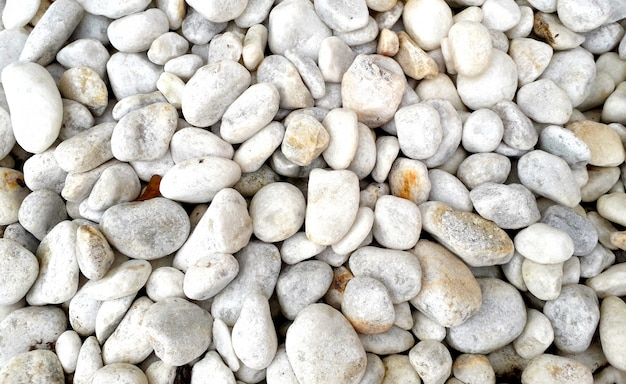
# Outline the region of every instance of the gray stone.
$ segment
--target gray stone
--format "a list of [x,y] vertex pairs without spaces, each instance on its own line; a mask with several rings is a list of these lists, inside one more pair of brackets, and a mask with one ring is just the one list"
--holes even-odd
[[585,256],[592,252],[598,241],[598,236],[597,232],[590,221],[586,217],[579,214],[569,208],[557,205],[552,205],[543,212],[541,222],[562,230],[570,236],[574,244],[574,250],[573,254],[576,256]]
[[402,329],[396,326],[392,326],[388,331],[376,334],[360,334],[359,338],[366,352],[370,352],[380,355],[386,355],[402,353],[414,346],[415,342],[413,335],[408,331]]
[[395,318],[395,314],[394,307],[386,287],[378,280],[374,278],[366,276],[354,276],[346,285],[341,306],[342,313],[350,322],[356,331],[362,334],[375,334],[385,332],[393,326]]
[[261,240],[269,242],[274,242],[284,240],[295,234],[300,228],[304,222],[306,205],[302,192],[292,185],[287,183],[278,182],[276,183],[271,183],[263,187],[254,195],[250,204],[249,210],[253,223],[254,235]]
[[258,370],[262,370],[268,367],[272,361],[276,353],[278,344],[276,332],[272,318],[268,301],[266,297],[259,293],[251,293],[243,302],[240,314],[232,330],[232,343],[233,349],[240,360],[242,364],[252,369]]
[[100,346],[97,340],[94,336],[89,336],[83,343],[80,349],[74,374],[74,383],[79,384],[89,384],[92,376],[97,370],[103,366]]
[[[187,11],[185,17],[182,22],[181,29],[182,35],[191,43],[197,45],[206,44],[215,36],[226,28],[227,24],[226,22],[212,22],[206,18],[192,7],[187,7]],[[205,62],[207,56],[204,54]]]
[[507,100],[503,100],[490,107],[502,120],[504,129],[503,138],[503,142],[514,149],[523,150],[528,150],[534,147],[538,140],[538,132],[534,127],[531,120],[527,117],[515,103]]
[[482,217],[493,221],[500,227],[504,229],[519,229],[530,225],[538,221],[541,217],[533,194],[525,187],[519,184],[500,184],[488,182],[481,184],[470,191],[469,195],[476,210]]
[[591,153],[586,143],[580,139],[571,131],[558,126],[550,125],[542,130],[539,136],[539,148],[547,152],[560,157],[566,161],[572,168],[578,168],[587,164],[591,158]]
[[88,67],[92,69],[98,74],[101,79],[105,79],[106,73],[106,64],[110,57],[108,50],[104,47],[103,43],[95,39],[79,39],[63,47],[56,55],[56,60],[62,65],[67,68],[78,67]]
[[0,305],[11,305],[16,303],[24,297],[38,276],[39,268],[38,260],[31,252],[15,241],[5,238],[0,239],[0,252],[3,256],[0,260],[0,274],[4,277],[0,284]]
[[145,260],[134,260],[130,259],[115,266],[108,271],[103,278],[96,280],[91,280],[80,289],[81,294],[98,301],[113,300],[136,294],[146,283],[152,271],[151,265]]
[[94,185],[87,201],[89,209],[96,211],[103,211],[115,205],[131,201],[135,199],[140,195],[141,189],[141,185],[138,176],[131,166],[127,164],[116,164],[104,170],[99,178]]
[[592,54],[582,48],[578,47],[570,50],[561,51],[554,54],[548,66],[541,76],[542,79],[550,79],[554,81],[556,85],[565,91],[569,98],[573,107],[577,106],[583,102],[590,92],[596,73],[595,65]]
[[22,204],[19,210],[18,217],[21,225],[39,240],[42,240],[45,236],[54,226],[67,218],[67,213],[65,209],[65,204],[61,197],[56,193],[50,190],[42,189],[31,193],[23,199]]
[[418,208],[412,201],[400,198],[395,196],[388,195],[379,197],[376,203],[374,213],[374,220],[372,230],[373,236],[379,244],[386,248],[402,250],[412,248],[416,244],[421,232],[421,215]]
[[177,164],[189,159],[202,158],[208,156],[214,156],[232,159],[234,152],[233,146],[215,134],[207,130],[194,127],[186,127],[175,132],[172,137],[169,145],[173,161]]
[[619,341],[623,339],[626,330],[622,320],[626,314],[626,305],[620,297],[610,296],[603,299],[600,311],[599,332],[603,351],[607,359],[613,367],[622,370],[626,370],[626,364],[624,344]]
[[162,67],[150,62],[145,53],[134,53],[118,52],[113,54],[107,63],[107,72],[112,91],[116,99],[120,100],[128,96],[152,92],[157,90],[156,83],[163,69]]
[[[257,81],[270,83],[274,85],[278,91],[279,96],[279,106],[283,109],[296,109],[314,106],[314,100],[309,90],[304,83],[295,65],[285,57],[280,55],[271,55],[264,58],[258,67],[257,72]],[[294,0],[297,2],[302,0]]]
[[124,317],[111,336],[102,344],[102,360],[105,366],[117,363],[137,364],[145,359],[154,351],[149,339],[147,330],[144,326],[146,318],[146,314],[153,304],[151,300],[146,297],[141,297],[134,302]]
[[[324,296],[331,284],[333,276],[332,270],[329,265],[321,261],[314,260],[300,262],[294,265],[284,268],[278,278],[276,285],[276,293],[282,312],[287,319],[293,320],[305,308],[309,305],[314,303]],[[302,281],[306,281],[305,285]]]
[[56,149],[54,145],[50,148],[40,154],[36,154],[27,159],[23,166],[24,176],[24,180],[29,189],[33,191],[44,189],[48,189],[60,194],[63,189],[67,175],[67,172],[62,169],[55,158],[55,153]]
[[459,166],[457,172],[457,176],[470,190],[484,183],[504,183],[509,175],[511,168],[511,162],[507,157],[496,153],[479,153],[468,156]]

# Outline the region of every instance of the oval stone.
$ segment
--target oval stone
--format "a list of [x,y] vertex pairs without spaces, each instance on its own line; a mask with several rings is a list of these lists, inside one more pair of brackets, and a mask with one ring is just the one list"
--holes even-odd
[[3,277],[0,281],[0,305],[11,305],[16,303],[24,297],[38,276],[39,270],[39,266],[37,258],[29,251],[17,242],[9,239],[3,238],[0,243],[0,273]]

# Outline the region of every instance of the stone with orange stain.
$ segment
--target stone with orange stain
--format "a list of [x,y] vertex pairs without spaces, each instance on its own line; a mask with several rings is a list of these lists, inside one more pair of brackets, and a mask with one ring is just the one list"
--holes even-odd
[[0,225],[6,225],[14,223],[18,221],[18,215],[19,209],[23,200],[30,192],[24,181],[24,176],[22,172],[8,168],[0,168]]
[[88,225],[83,225],[77,228],[76,237],[76,256],[79,267],[83,275],[89,279],[97,280],[103,277],[109,269],[114,260],[114,254],[109,244],[104,236],[96,227]]
[[532,359],[522,373],[521,380],[523,384],[537,383],[552,384],[570,383],[589,384],[594,383],[593,375],[589,368],[577,361],[569,358],[550,354],[543,354]]
[[591,157],[589,164],[596,166],[607,167],[618,166],[624,162],[625,156],[624,147],[618,134],[607,125],[589,120],[579,120],[569,124],[565,127],[571,131],[588,146],[591,152]]
[[343,266],[339,266],[333,270],[333,279],[329,288],[324,298],[327,303],[340,311],[342,303],[345,289],[348,282],[354,277],[350,270]]
[[404,158],[398,158],[393,164],[389,174],[388,180],[392,195],[410,200],[419,205],[427,200],[431,189],[431,184],[428,175],[428,170],[422,161]]
[[512,258],[514,251],[513,242],[506,232],[500,228],[496,224],[473,213],[454,210],[441,202],[432,201],[419,205],[422,216],[422,229],[429,233],[444,246],[453,252],[469,265],[474,267],[498,265],[506,263]]
[[482,297],[480,289],[476,280],[469,268],[458,258],[439,244],[426,240],[420,240],[412,252],[416,255],[422,268],[422,287],[419,293],[410,301],[417,309],[442,326],[448,327],[460,324],[475,314],[480,308]]
[[350,280],[346,286],[341,307],[342,312],[358,333],[364,334],[376,334],[384,332],[390,329],[393,325],[395,318],[395,312],[394,307],[385,285],[376,279],[368,276],[357,276]]

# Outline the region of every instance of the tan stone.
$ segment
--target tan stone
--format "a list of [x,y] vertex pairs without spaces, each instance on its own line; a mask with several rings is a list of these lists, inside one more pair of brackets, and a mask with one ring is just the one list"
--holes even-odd
[[377,54],[386,56],[391,57],[395,56],[398,52],[399,48],[399,40],[398,35],[394,32],[390,30],[385,28],[380,31],[378,44],[377,47]]
[[619,232],[614,232],[610,234],[610,240],[612,245],[623,250],[626,250],[626,231],[617,231]]
[[97,73],[93,69],[86,67],[75,67],[67,70],[61,77],[59,83],[59,89],[63,97],[69,99],[79,102],[85,105],[94,115],[101,116],[108,104],[108,93],[106,85]]
[[608,167],[617,166],[624,162],[625,156],[624,147],[618,134],[607,125],[589,120],[582,120],[570,123],[566,127],[575,133],[575,135],[587,144],[591,152],[591,159],[589,164],[597,166]]
[[437,76],[438,72],[438,68],[436,62],[410,38],[406,32],[400,30],[397,34],[399,42],[399,48],[397,54],[393,57],[401,66],[405,74],[417,80],[420,80],[426,78],[431,79]]
[[306,114],[298,114],[291,119],[286,129],[282,144],[281,149],[286,158],[298,165],[303,166],[307,166],[327,148],[330,140],[330,136],[322,124],[313,117]]

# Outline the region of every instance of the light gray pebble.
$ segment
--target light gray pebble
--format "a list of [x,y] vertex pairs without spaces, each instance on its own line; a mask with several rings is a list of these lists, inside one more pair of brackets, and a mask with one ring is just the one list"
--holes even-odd
[[277,122],[272,122],[241,144],[233,156],[233,160],[239,164],[242,172],[249,173],[257,170],[272,156],[273,152],[280,147],[286,133],[285,129],[281,123]]
[[37,239],[18,222],[9,225],[4,229],[4,233],[3,238],[8,240],[12,240],[16,242],[29,251],[33,254],[35,254],[40,241]]
[[293,48],[303,55],[317,61],[321,43],[326,38],[332,35],[331,29],[320,19],[316,12],[313,4],[300,0],[284,1],[274,7],[269,14],[269,27],[268,42],[270,50],[275,54],[283,54],[288,49]]
[[402,303],[394,304],[394,308],[395,314],[394,324],[400,328],[407,330],[411,330],[413,326],[413,319],[411,313],[412,309],[408,301]]
[[400,148],[405,155],[413,159],[426,159],[434,155],[437,151],[441,143],[443,136],[443,132],[439,120],[439,115],[436,109],[427,104],[415,104],[398,109],[394,117]]
[[525,187],[519,184],[502,184],[487,182],[481,184],[473,189],[469,194],[474,207],[479,214],[486,219],[494,221],[497,225],[504,229],[519,229],[530,225],[538,221],[541,217],[533,194]]
[[598,243],[589,254],[578,258],[580,262],[580,277],[587,278],[591,278],[598,275],[603,271],[614,264],[616,257],[614,253],[605,247]]
[[55,159],[61,168],[67,172],[76,173],[80,173],[92,170],[114,157],[111,148],[111,137],[116,126],[114,122],[110,122],[97,125],[73,136],[62,142],[57,146],[54,152]]
[[155,103],[165,103],[167,100],[160,91],[153,91],[155,92],[134,94],[130,95],[119,100],[112,109],[112,116],[114,120],[118,121],[124,117],[127,114],[131,112]]
[[5,29],[9,30],[26,26],[31,19],[35,16],[39,7],[40,1],[37,0],[25,1],[21,3],[16,1],[8,1],[4,0],[2,7],[2,23]]
[[150,2],[146,0],[133,0],[124,2],[122,6],[117,6],[117,4],[102,3],[96,0],[80,0],[79,2],[87,12],[97,15],[102,15],[111,18],[117,18],[144,10]]
[[378,36],[378,27],[374,18],[370,16],[367,20],[367,23],[362,27],[353,31],[341,32],[335,31],[334,35],[342,39],[347,44],[350,46],[354,46],[364,48],[360,53],[358,49],[356,49],[355,53],[360,54],[371,54],[376,53],[377,42],[373,40]]
[[518,105],[508,100],[504,100],[495,104],[491,109],[498,114],[502,121],[504,130],[503,137],[503,142],[513,148],[520,150],[531,150],[538,140],[538,132],[534,127],[531,120],[522,112]]
[[50,148],[40,154],[36,154],[27,159],[23,166],[24,177],[24,181],[30,190],[34,191],[42,189],[48,189],[60,194],[64,187],[65,181],[68,173],[62,169],[55,158],[56,147],[54,145]]
[[[213,322],[212,334],[213,342],[216,350],[224,361],[233,372],[236,372],[241,367],[240,362],[234,351],[232,346],[231,331],[229,327],[219,318],[215,318]],[[277,352],[277,356],[280,351],[280,347]]]
[[605,271],[587,280],[586,285],[592,288],[596,293],[599,298],[604,298],[608,296],[623,296],[626,291],[626,288],[623,283],[623,279],[626,274],[626,266],[623,262],[610,267]]
[[620,178],[620,170],[616,167],[597,167],[588,165],[586,169],[587,173],[587,180],[585,184],[581,186],[581,196],[583,202],[589,202],[598,200],[601,197],[609,192],[613,186],[617,183]]
[[547,152],[562,158],[573,168],[578,168],[587,164],[591,158],[591,153],[587,144],[569,130],[555,125],[550,125],[542,130],[539,136],[539,148]]
[[494,112],[488,109],[480,109],[471,113],[465,121],[463,125],[462,144],[465,149],[470,152],[490,152],[496,149],[497,145],[501,142],[504,131],[504,126],[499,116]]
[[147,384],[148,380],[144,372],[136,366],[132,364],[124,363],[118,363],[108,364],[96,371],[91,378],[91,384],[105,384],[114,380],[136,384]]
[[251,27],[256,24],[262,23],[268,16],[272,7],[275,4],[270,0],[248,0],[247,5],[243,12],[234,20],[237,26],[241,28],[247,28]]
[[601,54],[612,50],[617,47],[624,35],[624,28],[618,23],[606,23],[594,29],[584,33],[585,37],[585,41],[581,44],[583,48],[594,54]]
[[167,298],[155,303],[149,307],[144,316],[143,323],[147,338],[154,349],[155,354],[164,362],[176,366],[187,364],[203,354],[211,343],[212,335],[212,318],[210,314],[200,307],[181,298]]
[[279,251],[275,245],[256,241],[252,241],[235,255],[239,266],[239,273],[231,283],[215,296],[211,308],[211,313],[214,318],[220,318],[229,326],[234,325],[240,312],[243,301],[249,294],[257,290],[267,298],[271,296],[274,290],[281,266],[281,261]]
[[522,263],[522,275],[525,284],[529,292],[533,294],[537,299],[544,300],[551,300],[555,299],[559,296],[562,285],[563,271],[563,262],[560,263],[546,264],[537,263],[529,259],[525,259]]
[[228,31],[227,31],[212,38],[209,44],[208,57],[208,64],[223,60],[232,60],[238,62],[241,58],[243,47],[243,40],[244,36]]
[[317,65],[317,63],[310,58],[302,55],[292,48],[285,51],[284,55],[297,69],[304,83],[310,91],[311,95],[314,99],[319,99],[325,95],[325,86],[324,79],[320,70]]
[[110,365],[116,363],[121,363],[136,364],[144,360],[154,351],[149,339],[147,329],[144,325],[146,318],[147,311],[152,307],[153,302],[146,297],[142,297],[135,300],[115,330],[107,340],[102,344],[102,360],[105,365]]
[[258,370],[253,369],[243,364],[242,363],[240,369],[235,373],[235,377],[237,380],[237,384],[248,383],[252,384],[259,383],[265,379],[266,373],[266,369]]
[[393,136],[381,136],[376,139],[376,163],[375,167],[372,171],[372,178],[378,182],[384,182],[387,178],[393,164],[397,157],[400,150],[399,142],[397,138]]
[[358,333],[364,334],[373,334],[385,332],[393,326],[395,319],[395,315],[394,306],[385,285],[376,279],[368,276],[354,276],[346,285],[342,302],[341,307],[342,312]]
[[542,313],[535,309],[529,308],[527,311],[527,323],[522,333],[512,344],[518,354],[525,359],[531,359],[542,354],[552,344],[554,337],[554,333],[549,319]]
[[515,236],[515,247],[517,251],[525,257],[537,263],[552,264],[563,262],[570,258],[574,251],[574,243],[570,236],[564,231],[558,228],[542,223],[535,223],[518,232]]
[[188,81],[198,69],[204,65],[203,59],[199,56],[194,54],[185,54],[169,59],[164,65],[164,71],[175,75],[184,81]]
[[600,339],[602,344],[602,349],[611,365],[618,369],[623,370],[626,366],[626,362],[624,358],[624,348],[623,344],[619,342],[620,336],[624,335],[625,330],[621,320],[626,312],[626,306],[622,300],[615,296],[609,296],[602,301],[599,326]]
[[151,264],[144,260],[137,260],[131,259],[113,267],[106,273],[104,277],[98,280],[91,280],[82,287],[80,293],[98,301],[112,300],[131,295],[136,293],[144,286],[152,271]]
[[457,172],[457,176],[469,189],[473,189],[486,182],[501,184],[505,182],[511,170],[511,161],[505,156],[494,153],[478,153],[468,156],[459,166]]
[[170,104],[176,108],[180,110],[181,106],[182,92],[184,88],[185,83],[181,79],[170,73],[163,72],[160,76],[157,82],[157,89],[162,92]]
[[[0,46],[2,49],[4,54],[2,58],[0,58],[0,71],[5,67],[11,63],[18,61],[21,52],[29,35],[27,30],[23,28],[17,28],[0,30]],[[18,4],[18,1],[13,3]]]
[[236,190],[246,198],[251,198],[263,187],[271,183],[279,181],[278,175],[266,164],[264,164],[257,171],[243,174],[240,179],[232,188]]
[[[74,41],[84,39],[93,39],[99,41],[104,45],[109,44],[109,40],[107,32],[107,29],[112,20],[108,17],[91,13],[90,11],[86,11],[70,37],[69,41]],[[82,6],[84,2],[81,1]]]
[[242,305],[240,314],[232,330],[232,345],[235,352],[241,363],[250,368],[257,370],[261,370],[267,368],[272,361],[276,353],[278,344],[276,332],[271,315],[270,308],[267,298],[263,295],[259,293],[252,293],[246,297]]
[[[543,309],[543,313],[547,316],[551,323],[554,330],[554,342],[558,349],[567,353],[576,353],[584,351],[588,348],[599,321],[600,315],[598,300],[593,290],[586,285],[572,284],[562,287],[560,295],[556,299],[547,301]],[[573,317],[577,320],[574,322],[570,321]]]
[[449,351],[441,342],[434,340],[424,340],[417,343],[409,352],[409,358],[411,365],[417,372],[425,384],[430,384],[441,383],[451,375],[452,371],[452,358]]
[[267,42],[268,32],[267,28],[262,24],[255,24],[249,28],[244,38],[244,42],[242,54],[242,58],[245,66],[250,70],[256,70],[261,61],[264,59],[264,54]]
[[433,169],[428,171],[428,177],[431,183],[431,189],[429,195],[428,200],[442,202],[457,210],[466,211],[470,212],[473,208],[473,206],[468,189],[457,177],[441,169]]
[[581,198],[580,190],[567,163],[559,157],[540,150],[534,150],[524,155],[518,160],[517,167],[518,176],[522,184],[535,193],[553,200],[565,206],[572,207],[576,205],[580,202]]
[[[123,203],[112,207],[106,210],[100,222],[100,229],[114,247],[130,257],[148,260],[158,259],[179,249],[188,237],[190,229],[189,219],[183,208],[178,204],[163,198],[154,198],[147,201]],[[159,227],[154,229],[153,222],[158,219]]]
[[[188,7],[186,14],[182,22],[181,29],[182,35],[191,43],[196,45],[201,44],[206,44],[215,36],[226,28],[227,24],[226,22],[212,22],[198,12],[192,7]],[[205,59],[208,56],[204,55]]]
[[37,258],[28,250],[18,243],[6,238],[0,239],[0,253],[4,256],[0,260],[0,269],[4,278],[0,285],[0,305],[11,305],[17,303],[25,296],[37,278],[39,271],[39,263]]
[[122,163],[117,160],[113,159],[89,171],[81,173],[68,173],[65,182],[63,189],[61,192],[61,196],[69,202],[80,202],[88,197],[94,185],[104,170],[113,165],[120,164]]
[[296,377],[300,382],[326,382],[331,381],[341,384],[356,383],[362,378],[365,372],[367,363],[366,354],[357,334],[350,324],[340,312],[325,304],[311,304],[300,312],[287,331],[285,344],[287,356]]
[[395,160],[391,168],[388,181],[391,194],[395,196],[408,199],[419,205],[427,200],[431,190],[431,183],[428,174],[427,166],[422,162],[418,160],[409,159],[400,157]]
[[57,340],[55,344],[55,353],[57,354],[61,367],[62,365],[64,373],[73,373],[75,370],[78,357],[82,342],[79,335],[74,330],[69,330],[62,333]]
[[575,107],[582,103],[590,92],[596,73],[595,64],[592,54],[582,48],[578,47],[570,50],[561,51],[554,54],[550,63],[541,76],[542,79],[552,79],[559,87],[565,91],[569,98],[573,107]]
[[375,167],[376,159],[376,147],[375,140],[376,136],[372,129],[360,122],[358,124],[359,138],[359,142],[353,159],[348,167],[349,170],[355,173],[360,181],[369,175]]
[[111,45],[119,51],[131,53],[147,51],[155,39],[169,30],[169,21],[164,12],[157,8],[151,8],[147,10],[122,17],[113,21],[108,27],[107,31]]
[[87,201],[89,209],[96,211],[103,211],[114,205],[131,201],[138,197],[141,191],[141,186],[137,175],[131,166],[127,164],[117,164],[105,169],[94,185]]
[[441,166],[453,156],[462,139],[462,122],[459,115],[450,102],[446,100],[438,99],[430,99],[423,102],[433,107],[438,113],[443,134],[441,143],[438,148],[435,154],[424,161],[425,165],[431,168]]
[[71,328],[82,336],[87,337],[95,332],[97,313],[104,302],[92,298],[85,293],[83,287],[81,287],[72,298],[69,302],[68,317]]
[[450,346],[464,353],[477,353],[482,354],[489,353],[510,343],[521,334],[526,323],[526,308],[523,300],[517,289],[505,282],[494,278],[477,278],[482,294],[482,305],[476,314],[462,324],[449,328],[446,340]]
[[134,53],[118,52],[113,54],[107,63],[107,73],[113,94],[118,101],[128,96],[156,91],[156,83],[163,69],[162,67],[150,62],[145,53]]
[[[20,61],[26,61],[35,62],[41,65],[47,65],[51,63],[64,43],[70,36],[79,23],[84,14],[84,10],[78,2],[73,0],[63,0],[55,4],[51,4],[31,32],[20,55]],[[58,20],[63,20],[63,23],[59,23]]]
[[568,96],[565,92],[550,79],[540,79],[522,86],[518,91],[516,100],[521,110],[529,117],[538,123],[559,124],[564,124],[569,121],[572,111],[572,105]]
[[208,156],[214,156],[232,159],[234,152],[232,145],[226,142],[221,138],[213,133],[204,129],[193,127],[186,127],[175,132],[172,137],[170,143],[170,150],[173,161],[177,164],[189,159],[200,158]]
[[210,156],[199,158],[194,158],[183,161],[175,165],[166,172],[161,181],[160,188],[161,194],[167,198],[183,202],[196,203],[210,202],[221,189],[233,186],[239,179],[241,174],[241,170],[238,164],[231,160],[220,157]]
[[183,285],[184,273],[175,268],[166,266],[156,268],[152,271],[145,285],[146,293],[149,298],[155,302],[158,302],[170,298],[186,298],[183,292]]
[[187,52],[189,48],[189,43],[184,37],[174,32],[165,32],[152,41],[147,53],[149,60],[158,65],[163,65],[172,59],[179,57]]
[[570,208],[557,205],[553,205],[543,211],[541,221],[549,225],[562,230],[568,234],[572,239],[574,243],[574,256],[585,256],[592,252],[598,241],[598,234],[590,221]]
[[136,295],[134,293],[127,296],[124,296],[117,299],[103,301],[97,310],[95,322],[95,333],[98,340],[102,345],[115,330],[133,303]]
[[298,384],[298,381],[289,362],[284,345],[279,345],[276,355],[267,369],[266,381],[271,383],[280,384]]
[[4,382],[19,383],[34,382],[44,382],[52,384],[62,384],[65,382],[63,368],[57,356],[54,352],[46,350],[33,350],[28,352],[20,353],[7,362],[0,371],[0,379]]
[[[250,204],[249,211],[253,221],[254,235],[263,241],[272,242],[284,240],[293,235],[298,231],[304,222],[306,205],[304,197],[301,191],[294,186],[287,183],[270,183],[258,191],[254,196]],[[276,223],[280,223],[277,227]]]
[[322,21],[332,29],[338,32],[347,32],[356,30],[366,26],[369,14],[365,0],[355,0],[341,5],[335,4],[329,1],[322,1],[315,4],[315,9]]
[[416,205],[412,201],[397,197],[389,195],[382,196],[377,200],[374,211],[374,220],[372,229],[374,237],[379,244],[386,248],[402,250],[412,248],[416,244],[421,232],[421,215]]
[[88,336],[81,346],[76,364],[76,369],[74,373],[74,382],[77,384],[89,384],[92,376],[97,370],[103,366],[101,354],[101,349],[96,338],[93,336]]
[[216,295],[228,284],[233,280],[239,271],[239,265],[234,257],[230,254],[216,253],[201,258],[187,269],[184,278],[183,287],[185,295],[191,299],[196,300],[206,300]]
[[76,256],[79,267],[82,274],[89,279],[97,280],[103,277],[109,269],[114,260],[114,254],[103,234],[95,227],[88,225],[82,225],[77,229],[76,238]]
[[211,240],[212,248],[216,251],[222,253],[233,253],[238,251],[248,243],[253,231],[253,225],[252,220],[248,213],[247,204],[243,197],[235,190],[231,188],[224,188],[216,194],[205,214],[202,221],[202,225],[208,229],[207,234]]
[[354,223],[346,235],[338,242],[332,245],[333,252],[342,255],[348,255],[360,246],[364,244],[369,244],[366,239],[373,236],[371,232],[374,222],[374,214],[371,208],[364,206],[360,206]]
[[234,384],[236,383],[234,374],[224,362],[218,353],[214,351],[209,351],[202,359],[193,365],[191,375],[191,379],[194,384],[207,384],[215,382],[218,382],[226,384]]
[[62,48],[56,55],[56,60],[62,65],[67,68],[84,66],[91,68],[98,74],[101,79],[106,79],[106,64],[110,57],[109,53],[101,42],[95,39],[78,39]]
[[337,36],[330,36],[323,40],[319,49],[318,65],[323,77],[326,82],[335,83],[340,83],[345,72],[347,71],[355,57],[355,55],[351,48]]
[[297,264],[302,261],[310,258],[319,254],[327,248],[325,245],[316,244],[309,240],[304,232],[298,232],[283,241],[280,250],[282,260],[287,264],[292,265]]
[[409,332],[393,325],[390,329],[385,332],[376,334],[359,334],[359,338],[366,352],[370,352],[380,355],[387,355],[401,353],[408,350],[414,346],[415,342],[413,335]]
[[[322,298],[328,289],[332,281],[333,275],[332,271],[329,265],[321,261],[315,260],[307,260],[285,268],[281,271],[276,284],[276,293],[282,312],[287,319],[293,320],[304,308]],[[302,283],[306,280],[306,284]]]
[[[311,107],[315,104],[311,93],[304,83],[295,65],[285,57],[280,55],[271,55],[264,58],[257,70],[257,81],[272,83],[276,88],[280,96],[279,102],[280,108],[287,109],[294,109]],[[292,1],[293,2],[300,2],[300,0]],[[278,9],[277,6],[274,10]]]
[[0,340],[0,365],[3,366],[12,358],[20,353],[27,352],[34,349],[49,349],[48,343],[53,345],[61,334],[67,329],[67,318],[62,309],[50,306],[28,306],[30,307],[20,308],[15,310],[6,316],[0,323],[0,334],[2,337]]

